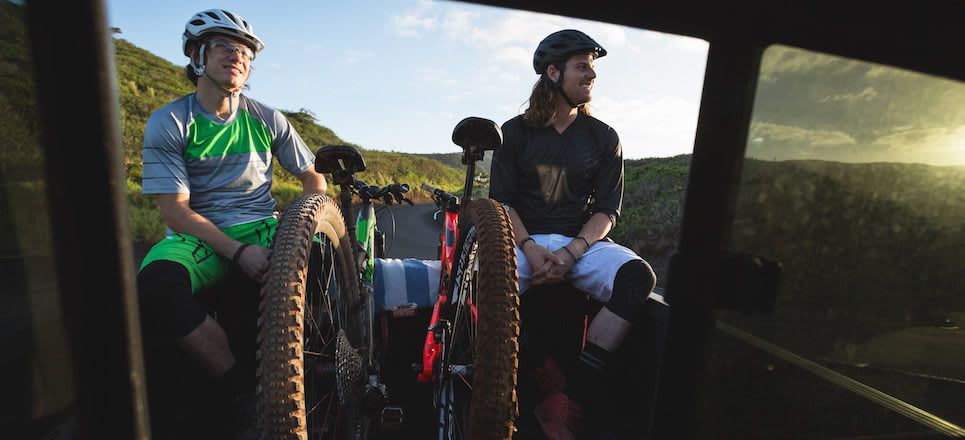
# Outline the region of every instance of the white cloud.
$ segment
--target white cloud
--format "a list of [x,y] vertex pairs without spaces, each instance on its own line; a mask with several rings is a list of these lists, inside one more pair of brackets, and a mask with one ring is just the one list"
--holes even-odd
[[954,128],[926,128],[902,130],[880,137],[874,141],[873,145],[886,147],[889,151],[900,152],[912,152],[921,154],[958,156],[965,160],[965,125]]
[[455,9],[451,9],[444,14],[442,21],[442,28],[449,37],[460,35],[468,30],[472,29],[471,23],[475,22],[480,19],[480,13],[473,11]]
[[451,87],[457,84],[457,82],[447,70],[437,68],[423,67],[419,67],[418,72],[419,77],[423,82],[431,84],[434,87],[442,86]]
[[698,105],[675,97],[662,97],[654,100],[636,99],[622,101],[607,97],[592,100],[594,115],[613,127],[620,136],[625,158],[636,158],[674,155],[692,151],[698,112]]
[[843,102],[848,104],[852,104],[857,102],[874,100],[878,93],[873,87],[867,87],[859,93],[839,94],[831,95],[824,97],[819,101],[823,103],[830,102]]
[[427,1],[420,1],[417,6],[401,14],[392,16],[390,22],[390,28],[400,36],[409,36],[419,38],[423,32],[431,32],[437,30],[437,19],[432,13],[433,5]]
[[367,50],[347,49],[343,49],[341,54],[342,58],[342,63],[348,65],[352,65],[375,58],[375,52]]
[[840,57],[783,46],[772,46],[765,51],[761,61],[761,80],[770,81],[775,80],[775,74],[786,73],[836,74],[864,68],[866,64]]
[[763,143],[774,143],[792,145],[799,148],[816,147],[833,147],[856,144],[855,139],[849,134],[842,131],[826,130],[815,130],[792,126],[763,122],[752,122],[750,133],[752,139],[761,138]]

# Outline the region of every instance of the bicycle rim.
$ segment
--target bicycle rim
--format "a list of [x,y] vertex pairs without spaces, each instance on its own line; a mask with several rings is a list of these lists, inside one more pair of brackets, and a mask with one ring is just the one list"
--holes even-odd
[[[263,438],[282,439],[360,439],[360,414],[355,405],[341,404],[360,395],[364,366],[349,340],[359,341],[360,318],[358,314],[358,281],[340,211],[331,198],[318,195],[308,195],[296,200],[283,215],[273,241],[270,279],[263,289],[259,317],[258,414]],[[319,252],[311,254],[312,236],[317,233],[320,240]]]
[[449,336],[444,367],[447,371],[441,379],[437,397],[440,410],[440,421],[438,438],[449,440],[463,440],[468,438],[469,420],[469,402],[472,391],[471,374],[476,325],[472,315],[475,295],[475,280],[478,273],[476,266],[476,255],[478,248],[475,242],[476,229],[471,227],[466,238],[465,270],[458,275],[453,287],[453,312],[451,316],[451,332]]
[[460,217],[460,237],[453,269],[453,301],[448,318],[452,325],[445,352],[446,357],[436,396],[440,426],[438,437],[446,440],[479,439],[511,439],[517,409],[515,392],[519,327],[517,284],[514,242],[508,216],[501,206],[489,199],[473,200]]

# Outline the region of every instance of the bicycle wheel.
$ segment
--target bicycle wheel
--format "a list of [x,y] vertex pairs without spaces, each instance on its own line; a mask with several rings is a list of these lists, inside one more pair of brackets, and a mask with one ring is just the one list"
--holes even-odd
[[443,354],[443,366],[436,395],[439,420],[439,438],[449,440],[476,439],[508,439],[512,437],[517,410],[516,381],[519,327],[517,274],[513,235],[509,217],[500,205],[490,199],[472,200],[460,215],[460,237],[453,269],[452,300],[447,315],[451,328]]
[[[360,406],[366,367],[356,348],[364,341],[364,325],[357,273],[350,241],[338,205],[329,197],[313,194],[303,196],[292,203],[281,217],[273,242],[269,279],[263,288],[259,310],[258,359],[258,413],[262,439],[360,439],[365,429]],[[320,245],[313,245],[313,236],[319,236]],[[313,246],[320,252],[310,252]]]

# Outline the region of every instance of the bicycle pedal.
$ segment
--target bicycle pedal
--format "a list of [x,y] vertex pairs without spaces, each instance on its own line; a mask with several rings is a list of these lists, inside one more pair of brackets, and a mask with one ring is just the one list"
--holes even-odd
[[405,421],[404,412],[402,408],[398,406],[384,406],[379,417],[381,427],[386,430],[393,431],[400,430]]
[[375,410],[378,408],[384,407],[388,400],[385,384],[378,383],[367,385],[364,394],[365,407],[371,410]]

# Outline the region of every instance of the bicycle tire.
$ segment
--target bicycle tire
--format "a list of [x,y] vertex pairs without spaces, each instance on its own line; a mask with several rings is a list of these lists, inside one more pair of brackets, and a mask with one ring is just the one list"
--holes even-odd
[[[326,196],[311,194],[296,199],[283,213],[272,241],[272,255],[268,280],[262,290],[258,322],[257,410],[262,439],[360,439],[363,431],[360,413],[354,406],[360,399],[364,367],[356,353],[346,350],[343,339],[352,347],[360,347],[364,332],[357,268],[340,209],[334,200]],[[321,240],[318,267],[311,267],[311,250],[316,234]],[[316,413],[326,392],[329,402],[323,413]],[[348,401],[354,405],[342,405]]]
[[[440,437],[450,439],[510,439],[514,431],[514,423],[517,413],[516,376],[518,366],[519,306],[515,251],[512,227],[508,215],[501,205],[490,199],[473,200],[464,207],[459,220],[460,236],[453,268],[452,294],[454,300],[446,314],[452,326],[450,342],[445,350],[444,368],[454,371],[451,367],[467,363],[471,364],[471,383],[463,384],[465,378],[444,372],[440,382],[437,398],[440,423]],[[477,325],[472,329],[471,310],[468,299],[476,306]]]

